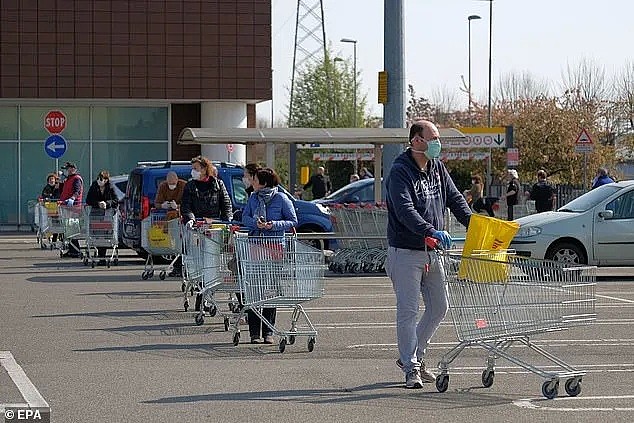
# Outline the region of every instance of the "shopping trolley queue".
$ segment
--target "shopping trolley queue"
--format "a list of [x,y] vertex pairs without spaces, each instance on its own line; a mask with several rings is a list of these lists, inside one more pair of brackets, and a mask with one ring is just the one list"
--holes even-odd
[[[317,333],[301,304],[323,296],[324,252],[301,242],[294,231],[282,236],[249,236],[233,223],[216,221],[212,219],[199,219],[182,224],[177,215],[157,209],[151,211],[149,217],[142,222],[142,247],[149,253],[141,277],[145,280],[151,278],[155,272],[152,256],[170,256],[170,263],[158,273],[162,281],[179,260],[183,263],[180,273],[184,312],[190,309],[190,297],[195,296],[195,325],[203,325],[206,315],[221,318],[226,332],[231,330],[234,346],[240,342],[240,322],[250,315],[252,319],[260,319],[271,334],[280,336],[279,350],[283,352],[287,344],[292,345],[298,337],[306,337],[309,351],[314,349]],[[288,309],[293,312],[288,326],[282,326],[271,313],[270,309]]]
[[35,221],[37,229],[36,235],[38,243],[42,249],[59,250],[60,258],[66,256],[80,258],[85,266],[91,265],[94,269],[96,264],[101,264],[106,266],[117,265],[119,261],[118,241],[119,213],[117,209],[104,209],[78,205],[69,206],[57,201],[45,201],[41,200],[35,206]]

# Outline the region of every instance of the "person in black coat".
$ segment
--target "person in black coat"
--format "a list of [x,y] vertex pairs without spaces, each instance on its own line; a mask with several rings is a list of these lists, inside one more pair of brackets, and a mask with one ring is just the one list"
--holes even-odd
[[[86,204],[92,208],[91,212],[91,216],[105,216],[105,209],[116,209],[118,206],[118,200],[115,192],[110,183],[110,173],[106,170],[102,170],[95,181],[94,180],[90,187],[86,199]],[[99,265],[105,265],[106,263],[105,259],[107,250],[107,247],[98,247],[98,257],[103,258],[99,261]]]

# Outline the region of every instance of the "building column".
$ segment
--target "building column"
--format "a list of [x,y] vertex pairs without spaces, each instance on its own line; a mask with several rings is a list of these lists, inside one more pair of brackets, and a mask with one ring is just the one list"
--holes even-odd
[[[247,128],[247,108],[245,103],[241,102],[201,102],[201,128]],[[201,146],[201,154],[207,157],[211,160],[236,163],[242,165],[246,164],[246,146],[241,144],[233,144],[233,152],[229,153],[225,144],[206,144]]]

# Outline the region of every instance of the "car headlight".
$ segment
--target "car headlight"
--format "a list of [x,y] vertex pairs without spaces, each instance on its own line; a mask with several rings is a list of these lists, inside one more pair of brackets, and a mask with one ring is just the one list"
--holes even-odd
[[543,231],[540,227],[532,226],[526,226],[524,227],[520,227],[515,236],[517,238],[521,238],[530,237],[538,235]]
[[330,212],[329,208],[321,204],[317,203],[317,208],[324,214],[330,214]]

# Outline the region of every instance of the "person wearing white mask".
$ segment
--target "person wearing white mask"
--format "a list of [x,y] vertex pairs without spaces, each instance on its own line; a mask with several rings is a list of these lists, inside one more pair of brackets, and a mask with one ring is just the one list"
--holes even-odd
[[245,186],[245,190],[248,196],[254,192],[253,183],[255,175],[260,167],[255,163],[248,163],[244,169],[244,175],[242,179]]
[[[233,208],[231,198],[222,180],[216,176],[217,170],[208,158],[203,156],[198,156],[191,159],[192,167],[191,173],[192,179],[185,184],[182,198],[181,209],[182,220],[185,225],[192,225],[197,218],[227,222],[233,221]],[[202,296],[198,295],[196,301],[196,311],[200,311]],[[180,271],[181,267],[180,259],[175,265],[175,272]]]
[[178,178],[177,174],[173,171],[169,171],[166,176],[166,180],[160,183],[158,189],[155,199],[155,207],[160,209],[173,210],[177,210],[181,204],[184,188],[187,183],[183,180]]
[[[104,216],[104,210],[109,209],[116,209],[118,205],[118,200],[115,192],[110,183],[110,173],[106,170],[102,170],[95,181],[91,185],[88,191],[86,199],[86,204],[92,208],[91,213],[92,216]],[[106,265],[105,257],[106,257],[107,248],[103,247],[98,247],[99,265]]]
[[[399,356],[396,364],[405,372],[405,388],[422,388],[422,382],[433,383],[436,376],[425,367],[424,359],[428,343],[444,318],[448,309],[447,291],[442,263],[436,250],[427,248],[425,241],[427,237],[435,238],[443,248],[450,248],[452,244],[451,235],[445,230],[444,211],[448,207],[462,225],[468,226],[472,212],[452,180],[446,167],[440,160],[441,144],[438,130],[432,122],[418,121],[411,126],[409,134],[409,148],[395,159],[386,182],[388,218],[387,238],[389,244],[386,269],[391,280],[396,297],[396,331]],[[421,293],[425,304],[425,311],[417,323]]]

